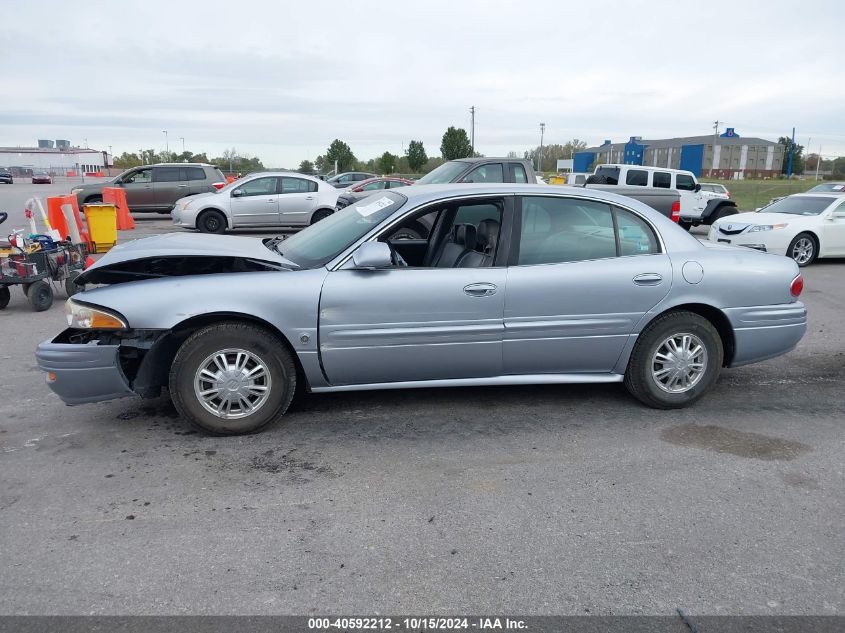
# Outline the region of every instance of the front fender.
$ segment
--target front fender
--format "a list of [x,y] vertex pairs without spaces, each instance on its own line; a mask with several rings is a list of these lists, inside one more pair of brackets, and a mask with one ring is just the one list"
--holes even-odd
[[712,199],[707,204],[702,214],[701,219],[705,223],[710,224],[718,217],[722,217],[739,213],[736,203],[732,200],[718,199]]

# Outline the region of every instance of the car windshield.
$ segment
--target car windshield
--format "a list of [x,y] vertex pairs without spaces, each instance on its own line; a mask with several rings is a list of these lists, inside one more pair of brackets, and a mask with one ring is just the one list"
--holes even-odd
[[778,213],[809,216],[820,215],[836,198],[828,196],[802,196],[791,196],[777,201],[764,209],[766,213]]
[[817,185],[809,190],[808,193],[840,192],[845,192],[845,183],[826,183]]
[[467,168],[467,163],[462,161],[450,161],[441,165],[416,181],[416,184],[437,184],[450,183],[462,172]]
[[[366,198],[333,214],[317,223],[295,234],[272,247],[282,255],[302,268],[315,268],[326,264],[355,242],[365,235],[401,207],[407,201],[406,197],[400,194],[387,191]],[[270,248],[273,242],[266,239],[264,244]]]

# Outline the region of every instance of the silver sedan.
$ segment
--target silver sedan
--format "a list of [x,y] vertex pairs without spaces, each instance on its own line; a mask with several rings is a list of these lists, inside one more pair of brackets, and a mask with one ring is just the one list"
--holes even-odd
[[[797,345],[806,330],[806,310],[798,299],[803,283],[796,263],[787,258],[718,244],[703,244],[668,219],[636,201],[603,191],[530,185],[488,184],[416,186],[374,195],[285,240],[177,233],[119,245],[81,275],[81,282],[101,285],[72,297],[67,306],[68,329],[38,347],[36,358],[51,388],[69,405],[132,395],[153,396],[166,386],[179,412],[194,424],[215,435],[255,432],[284,415],[298,385],[312,392],[447,386],[497,386],[523,384],[623,383],[635,398],[653,408],[676,408],[693,404],[714,385],[723,367],[736,367],[786,353]],[[407,239],[407,227],[424,227],[418,239]]]

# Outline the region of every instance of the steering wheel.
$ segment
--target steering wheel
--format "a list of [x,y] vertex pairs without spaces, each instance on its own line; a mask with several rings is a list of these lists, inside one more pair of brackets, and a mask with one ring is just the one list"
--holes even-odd
[[408,263],[404,259],[389,241],[385,243],[387,243],[390,249],[391,253],[391,259],[394,265],[398,267],[408,267]]

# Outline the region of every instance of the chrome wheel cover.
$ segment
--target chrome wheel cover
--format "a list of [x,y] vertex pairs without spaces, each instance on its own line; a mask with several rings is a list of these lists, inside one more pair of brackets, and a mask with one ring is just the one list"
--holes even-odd
[[678,333],[666,338],[657,348],[651,362],[651,376],[656,385],[664,392],[678,394],[687,392],[700,382],[707,368],[708,357],[706,349],[701,339],[692,333]]
[[238,419],[251,415],[260,409],[269,398],[271,387],[271,377],[267,365],[260,357],[249,351],[241,349],[224,349],[211,354],[200,363],[194,378],[194,390],[196,398],[207,411],[222,419]]
[[791,255],[795,262],[799,264],[805,264],[812,260],[814,253],[815,246],[812,238],[804,237],[796,241],[793,247]]

